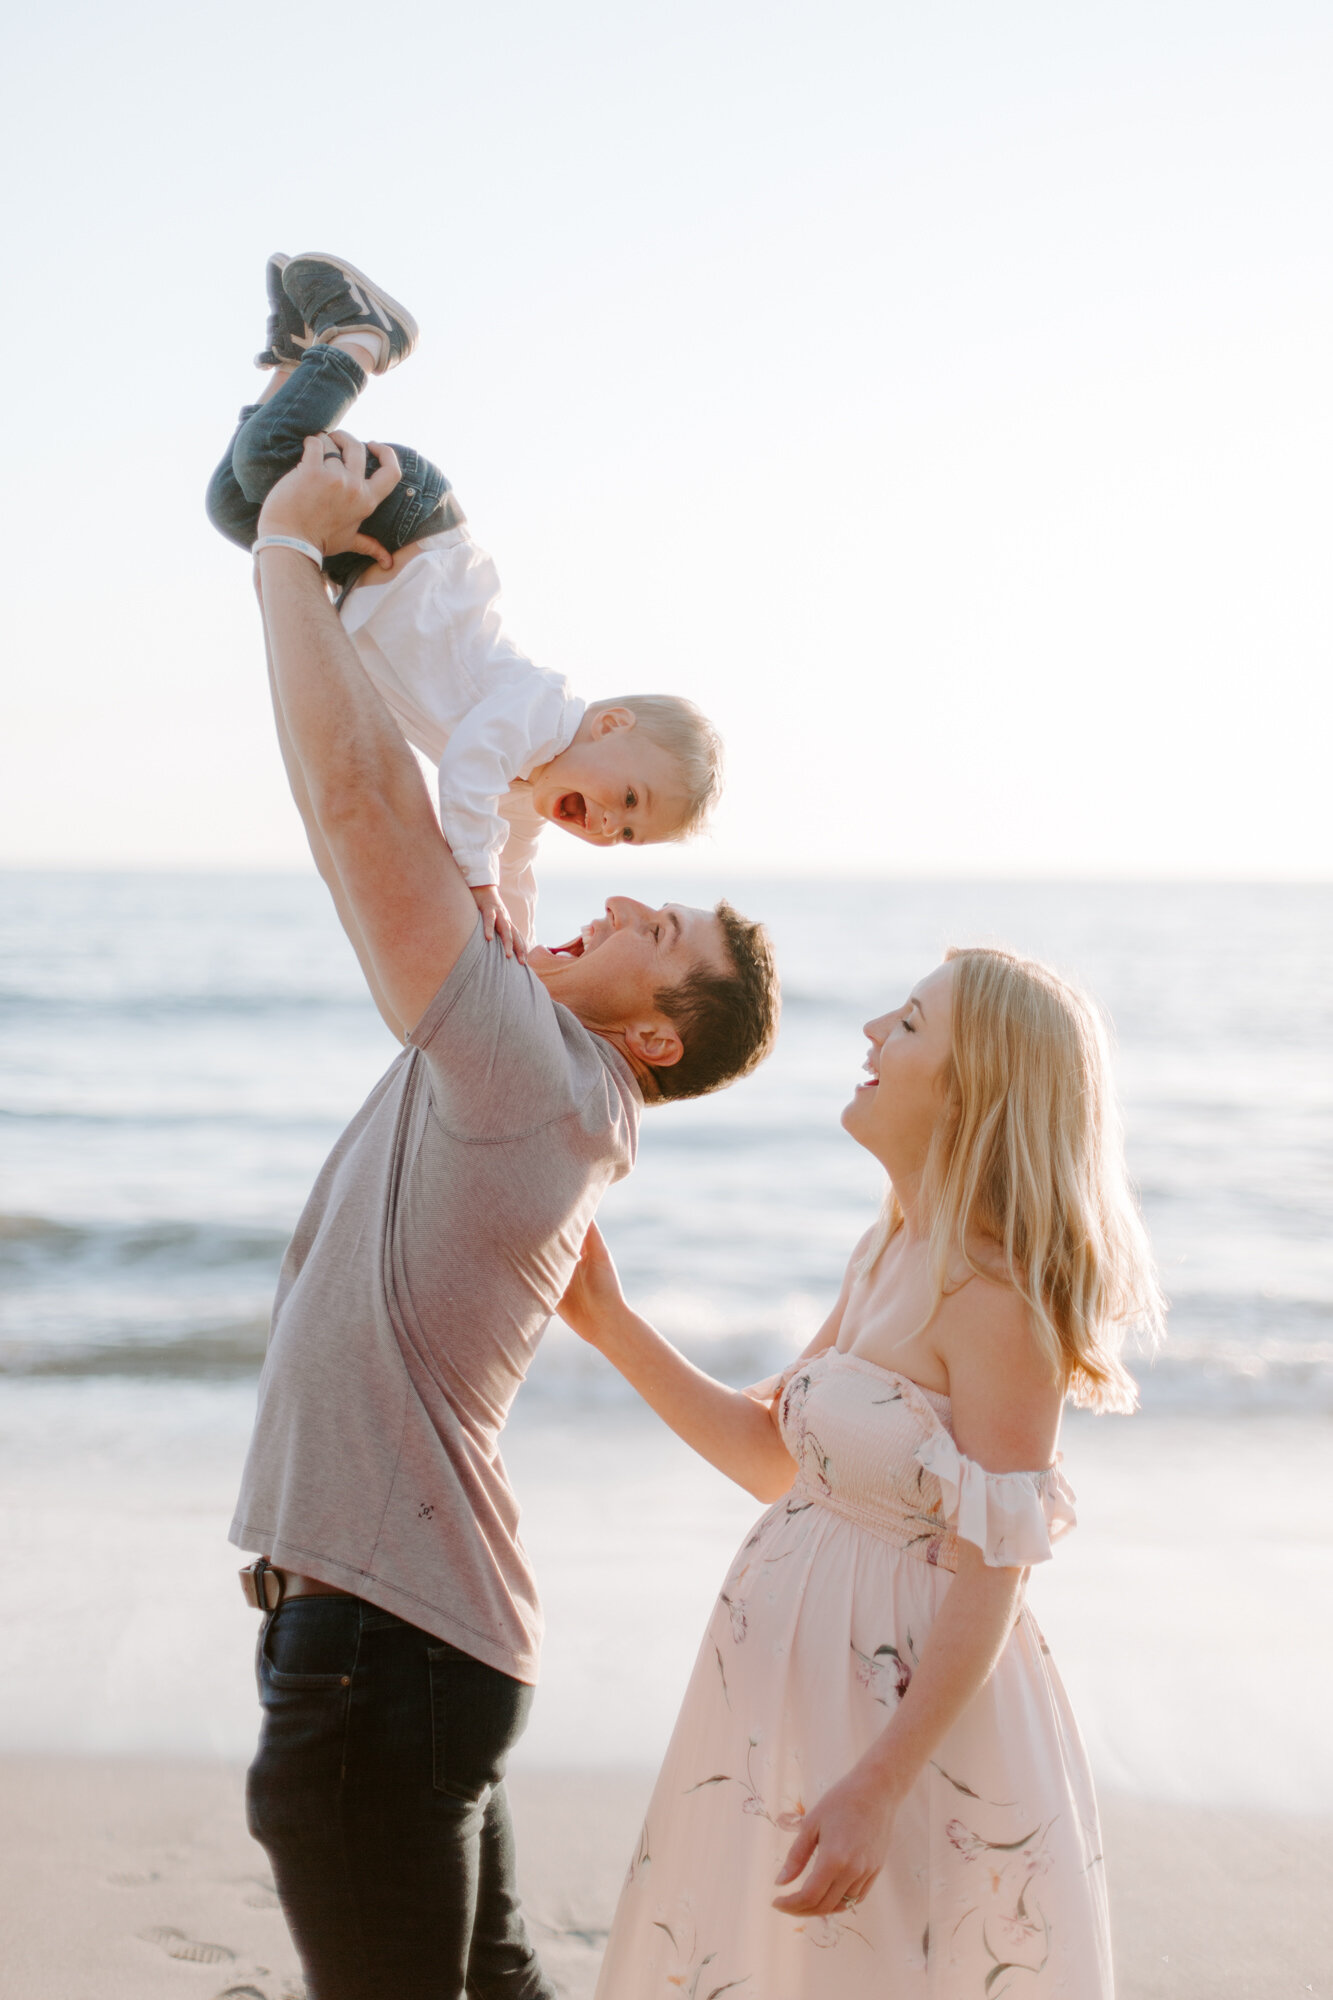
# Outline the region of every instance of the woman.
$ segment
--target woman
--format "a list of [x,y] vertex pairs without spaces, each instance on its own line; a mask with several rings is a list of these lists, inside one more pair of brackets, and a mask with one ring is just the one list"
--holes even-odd
[[1026,1572],[1076,1520],[1055,1447],[1065,1398],[1099,1409],[1130,1409],[1135,1389],[1118,1356],[1129,1323],[1160,1329],[1161,1300],[1125,1171],[1104,1039],[1091,1004],[1045,968],[993,949],[952,952],[900,1008],[867,1025],[869,1077],[843,1112],[843,1126],[886,1167],[890,1187],[881,1221],[857,1247],[833,1311],[800,1360],[760,1389],[733,1392],[695,1369],[628,1307],[595,1231],[561,1312],[698,1452],[770,1505],[733,1564],[704,1639],[610,1935],[596,2000],[712,1999],[729,1991],[766,2000],[1106,2000],[1112,1983],[1097,1813],[1087,1762],[1064,1693],[1022,1594]]

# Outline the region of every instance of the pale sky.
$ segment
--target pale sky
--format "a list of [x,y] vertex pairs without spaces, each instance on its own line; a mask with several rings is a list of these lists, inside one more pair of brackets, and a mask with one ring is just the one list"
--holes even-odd
[[[0,861],[13,864],[291,866],[305,851],[271,743],[248,563],[205,522],[201,495],[242,400],[258,392],[268,251],[341,250],[411,305],[424,330],[418,354],[368,393],[350,427],[414,444],[443,464],[502,576],[514,636],[590,698],[661,686],[698,699],[728,738],[731,787],[703,859],[709,868],[887,874],[1329,875],[1333,870],[1330,530],[1333,321],[1327,214],[1333,175],[1333,14],[1324,0],[709,1],[650,7],[630,0],[260,8],[53,3],[13,17],[6,33],[6,538],[11,560],[0,778]],[[639,857],[594,858],[609,887],[631,888]],[[549,869],[588,858],[552,830]]]

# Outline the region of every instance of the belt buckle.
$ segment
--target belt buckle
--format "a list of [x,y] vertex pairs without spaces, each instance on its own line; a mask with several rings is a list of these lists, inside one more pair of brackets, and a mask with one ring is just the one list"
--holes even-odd
[[239,1570],[240,1583],[246,1602],[253,1608],[268,1612],[275,1611],[282,1601],[284,1593],[284,1581],[282,1573],[273,1567],[265,1557],[259,1557]]

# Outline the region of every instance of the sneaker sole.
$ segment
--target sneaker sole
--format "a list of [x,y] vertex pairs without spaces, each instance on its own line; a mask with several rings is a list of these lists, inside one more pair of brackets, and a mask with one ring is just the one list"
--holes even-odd
[[[254,366],[259,369],[268,369],[278,367],[286,367],[296,365],[285,357],[278,355],[270,344],[255,357]],[[266,281],[269,270],[276,270],[280,286],[282,274],[291,260],[285,253],[272,253],[266,260]]]
[[[404,328],[408,337],[407,350],[401,359],[411,352],[419,337],[419,325],[403,305],[344,258],[326,253],[308,252],[287,260],[284,270],[292,264],[317,263],[333,267]],[[387,372],[387,359],[384,365],[372,371],[377,374]],[[385,335],[385,346],[387,351],[389,337]]]

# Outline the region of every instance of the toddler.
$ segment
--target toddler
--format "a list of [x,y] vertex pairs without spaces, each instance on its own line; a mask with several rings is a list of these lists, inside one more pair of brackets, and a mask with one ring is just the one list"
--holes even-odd
[[[522,955],[533,936],[536,840],[547,821],[597,845],[683,840],[701,827],[721,790],[721,743],[712,725],[690,701],[669,695],[630,696],[584,704],[563,679],[526,658],[501,627],[496,567],[471,538],[447,477],[413,449],[395,445],[403,478],[361,527],[393,557],[412,546],[385,577],[368,554],[330,554],[322,567],[340,591],[339,614],[357,655],[410,742],[438,766],[442,831],[483,915],[486,932]],[[274,484],[300,460],[306,437],[338,427],[371,374],[384,374],[412,353],[417,325],[401,305],[342,258],[314,254],[268,260],[269,336],[256,365],[275,371],[265,398],[247,408],[208,489],[208,515],[222,533],[249,551],[262,504]]]

